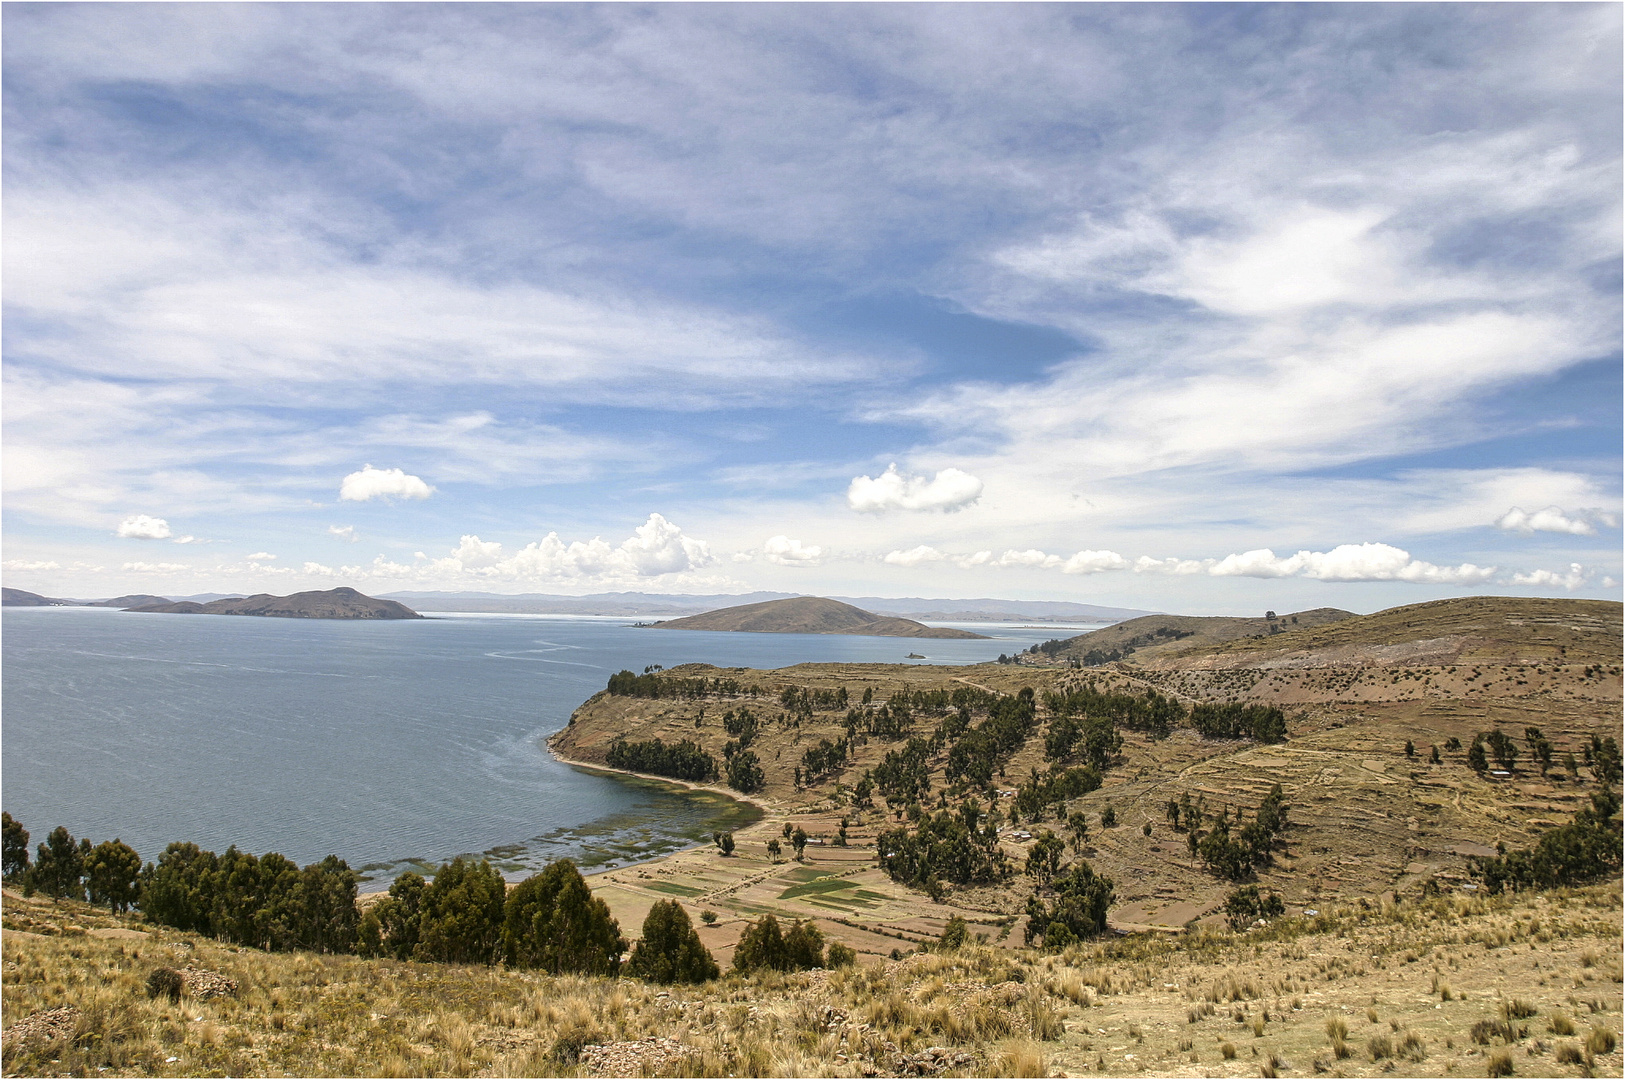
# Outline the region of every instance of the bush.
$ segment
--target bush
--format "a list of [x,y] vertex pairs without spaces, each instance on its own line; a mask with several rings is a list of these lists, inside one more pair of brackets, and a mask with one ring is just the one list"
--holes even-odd
[[824,966],[821,932],[812,923],[798,920],[787,935],[783,933],[775,917],[769,913],[747,926],[735,950],[733,965],[734,970],[744,973],[763,968],[779,971],[803,970]]
[[502,952],[511,966],[537,968],[556,974],[568,974],[617,975],[626,946],[618,925],[604,901],[593,896],[573,862],[566,859],[551,863],[545,870],[525,880],[509,894],[500,912]]
[[826,958],[826,965],[830,970],[855,966],[857,962],[857,954],[853,949],[840,942],[833,942],[828,946]]
[[29,832],[7,812],[0,812],[0,838],[4,839],[0,847],[0,875],[8,882],[20,880],[30,868],[30,860],[28,848]]
[[414,959],[459,963],[491,963],[498,959],[504,924],[505,881],[487,861],[472,862],[460,856],[441,867],[422,893],[418,929],[418,942],[413,952]]
[[1613,875],[1621,869],[1622,830],[1615,818],[1620,809],[1620,798],[1612,789],[1606,787],[1591,796],[1592,805],[1577,812],[1573,822],[1545,833],[1533,849],[1517,849],[1499,856],[1474,860],[1473,870],[1493,895],[1505,889],[1554,888],[1581,884]]
[[1585,1040],[1585,1047],[1592,1055],[1604,1055],[1612,1053],[1617,1043],[1614,1034],[1609,1030],[1593,1027]]
[[651,740],[632,743],[619,739],[612,743],[606,755],[606,763],[613,768],[699,782],[714,780],[718,775],[716,760],[693,740],[685,739],[669,746],[657,738]]
[[1249,885],[1230,892],[1225,904],[1228,922],[1232,929],[1238,931],[1243,930],[1258,918],[1277,917],[1284,914],[1284,905],[1279,895],[1272,892],[1261,895],[1257,885]]
[[1506,1077],[1514,1074],[1514,1066],[1511,1054],[1505,1050],[1500,1050],[1491,1055],[1487,1063],[1487,1075],[1491,1077]]
[[642,938],[633,949],[628,962],[629,973],[646,981],[664,984],[679,983],[701,983],[717,978],[720,970],[710,952],[705,948],[682,906],[674,900],[663,900],[653,905],[642,927]]
[[150,998],[167,997],[173,1004],[178,1002],[184,987],[184,980],[179,971],[166,966],[154,969],[149,975],[147,981],[147,991]]
[[968,924],[962,916],[954,915],[948,920],[939,938],[937,948],[938,952],[951,952],[963,947],[966,943],[969,935]]
[[1045,949],[1058,949],[1077,940],[1094,937],[1107,931],[1106,916],[1115,894],[1112,879],[1096,874],[1086,861],[1081,860],[1053,883],[1057,899],[1049,906],[1037,895],[1030,897],[1027,906],[1028,922],[1025,932],[1028,945],[1040,938]]

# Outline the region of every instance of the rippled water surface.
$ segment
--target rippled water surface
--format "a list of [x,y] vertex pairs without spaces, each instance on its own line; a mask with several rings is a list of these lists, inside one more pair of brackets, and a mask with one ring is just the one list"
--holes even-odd
[[968,641],[647,630],[621,619],[440,615],[419,621],[363,622],[123,613],[104,609],[10,608],[3,611],[3,803],[39,840],[57,823],[94,841],[119,836],[150,860],[171,840],[188,839],[214,849],[276,850],[303,863],[334,853],[380,877],[462,853],[491,853],[512,876],[562,854],[599,868],[658,855],[750,819],[752,811],[726,798],[581,771],[553,760],[542,742],[617,669],[696,662],[765,668],[812,661],[899,662],[911,651],[934,663],[977,663],[1069,631],[974,627],[994,640]]

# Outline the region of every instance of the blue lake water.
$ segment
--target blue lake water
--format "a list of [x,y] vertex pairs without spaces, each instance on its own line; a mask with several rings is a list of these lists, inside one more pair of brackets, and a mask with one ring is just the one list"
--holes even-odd
[[564,855],[595,869],[650,858],[703,840],[713,829],[747,821],[752,812],[729,799],[575,769],[552,759],[543,741],[617,670],[694,662],[769,669],[804,662],[901,662],[910,651],[926,654],[922,663],[977,663],[1079,630],[973,626],[987,641],[665,631],[635,628],[631,619],[555,616],[437,615],[420,621],[329,621],[127,613],[104,609],[9,608],[2,613],[0,801],[40,841],[55,824],[96,841],[119,836],[149,860],[176,839],[221,851],[232,844],[257,853],[276,850],[303,864],[335,853],[378,880],[459,854],[488,853],[513,877]]

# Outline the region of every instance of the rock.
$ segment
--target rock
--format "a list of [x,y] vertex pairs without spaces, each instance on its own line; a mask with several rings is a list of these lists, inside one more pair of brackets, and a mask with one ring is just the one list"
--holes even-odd
[[650,1036],[641,1040],[584,1046],[579,1053],[579,1067],[582,1075],[594,1077],[634,1077],[667,1073],[693,1051],[670,1038]]
[[0,1046],[8,1054],[34,1046],[40,1046],[59,1039],[66,1039],[71,1037],[81,1015],[80,1010],[73,1006],[62,1006],[52,1009],[35,1012],[18,1021],[6,1030],[0,1040]]
[[186,967],[179,972],[187,992],[194,998],[205,999],[222,996],[234,996],[238,993],[239,985],[237,980],[209,970]]

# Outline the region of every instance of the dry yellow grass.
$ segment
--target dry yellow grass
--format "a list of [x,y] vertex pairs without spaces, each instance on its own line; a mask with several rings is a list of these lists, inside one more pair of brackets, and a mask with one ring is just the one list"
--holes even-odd
[[[627,980],[556,978],[518,971],[259,952],[152,928],[149,938],[91,937],[121,921],[79,905],[7,901],[7,919],[24,907],[39,934],[6,934],[3,1001],[7,1027],[34,1012],[68,1004],[82,1010],[71,1045],[56,1042],[6,1056],[10,1075],[573,1075],[583,1047],[661,1037],[677,1048],[658,1071],[670,1075],[850,1076],[899,1072],[899,1057],[942,1046],[972,1057],[943,1075],[1090,1075],[1253,1076],[1274,1069],[1282,1074],[1480,1076],[1503,1054],[1521,1075],[1619,1074],[1621,908],[1618,882],[1581,890],[1505,898],[1439,898],[1384,908],[1351,905],[1240,936],[1223,931],[1130,937],[1080,945],[1052,955],[979,946],[833,972],[729,977],[700,988],[664,989]],[[153,968],[183,963],[219,971],[241,982],[238,997],[150,1000],[144,981]],[[1555,1043],[1547,1029],[1579,1016],[1580,1042]],[[1429,989],[1446,972],[1457,991],[1447,1003]],[[1493,1030],[1478,1044],[1470,1033],[1481,1021]]]

